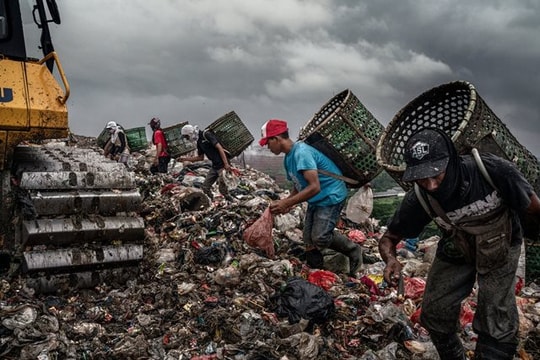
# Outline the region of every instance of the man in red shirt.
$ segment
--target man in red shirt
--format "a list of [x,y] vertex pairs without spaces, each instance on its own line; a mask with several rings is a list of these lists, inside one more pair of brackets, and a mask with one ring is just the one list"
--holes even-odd
[[149,124],[153,132],[152,141],[156,148],[156,154],[152,165],[150,168],[151,174],[162,173],[167,173],[168,169],[168,164],[171,158],[167,150],[167,143],[163,132],[160,126],[160,118],[152,118]]

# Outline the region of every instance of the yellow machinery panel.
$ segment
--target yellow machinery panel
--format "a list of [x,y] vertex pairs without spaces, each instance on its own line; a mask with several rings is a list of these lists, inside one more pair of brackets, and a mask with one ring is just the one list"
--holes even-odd
[[29,128],[29,113],[28,94],[27,81],[25,67],[25,63],[2,59],[0,63],[0,128],[4,130]]
[[[69,89],[59,63],[59,72],[66,87],[65,91],[61,88],[55,78],[47,68],[43,59],[39,62],[21,62],[3,59],[0,62],[0,170],[8,168],[14,148],[23,141],[39,141],[47,139],[62,138],[69,134],[67,108],[65,103],[69,94]],[[56,54],[49,55],[57,61]]]

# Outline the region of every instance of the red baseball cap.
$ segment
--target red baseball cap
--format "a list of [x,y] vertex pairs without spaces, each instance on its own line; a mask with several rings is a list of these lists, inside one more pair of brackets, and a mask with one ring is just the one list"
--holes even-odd
[[258,143],[262,146],[266,145],[269,138],[282,134],[288,131],[287,122],[283,120],[275,119],[271,119],[264,124],[261,129],[261,138]]

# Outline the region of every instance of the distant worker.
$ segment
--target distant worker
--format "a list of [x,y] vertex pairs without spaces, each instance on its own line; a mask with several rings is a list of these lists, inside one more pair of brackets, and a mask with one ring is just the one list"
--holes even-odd
[[428,331],[441,359],[466,359],[465,350],[457,333],[459,324],[462,301],[470,295],[477,283],[477,304],[473,322],[473,329],[478,336],[474,359],[514,359],[518,343],[519,317],[515,294],[515,281],[523,234],[520,216],[529,215],[538,223],[540,219],[540,201],[532,186],[512,162],[491,154],[479,155],[481,162],[471,155],[458,155],[455,145],[447,134],[437,129],[424,129],[412,135],[405,145],[404,154],[406,166],[402,181],[414,183],[415,188],[407,193],[388,225],[388,229],[379,240],[379,251],[385,263],[384,278],[390,284],[395,286],[403,267],[396,256],[396,245],[404,239],[417,237],[433,219],[443,234],[438,243],[436,255],[428,275],[422,303],[420,322]]
[[277,155],[285,153],[284,162],[287,179],[293,182],[293,188],[289,196],[281,200],[273,201],[270,205],[270,211],[274,214],[283,214],[289,212],[293,206],[307,201],[308,205],[304,220],[303,241],[306,247],[306,261],[311,268],[323,268],[324,263],[321,249],[329,248],[347,256],[349,260],[349,274],[354,277],[363,263],[362,250],[360,246],[349,239],[344,235],[335,230],[336,225],[348,194],[345,182],[338,178],[323,173],[331,173],[341,176],[342,172],[334,162],[323,153],[311,146],[303,142],[294,142],[289,137],[287,122],[282,120],[273,119],[266,122],[261,129],[262,137],[258,143],[262,146],[268,146],[271,152]]
[[152,141],[156,148],[156,153],[149,171],[153,174],[160,173],[168,173],[168,165],[170,161],[171,157],[168,152],[168,148],[164,133],[161,127],[160,118],[152,118],[149,124],[153,132]]
[[106,144],[104,148],[104,155],[110,159],[115,160],[121,163],[127,164],[129,158],[130,150],[128,145],[126,136],[121,126],[113,121],[109,121],[106,126],[106,129],[109,131],[110,137]]
[[217,181],[219,192],[229,201],[234,200],[228,191],[228,189],[221,175],[221,171],[232,171],[227,152],[221,144],[219,140],[213,132],[209,130],[199,130],[197,126],[185,125],[181,131],[182,136],[186,139],[196,144],[197,150],[197,155],[190,157],[180,157],[176,160],[182,162],[187,161],[192,162],[204,160],[205,154],[212,163],[211,169],[208,172],[202,186],[203,192],[213,201],[213,195],[211,189],[213,184]]

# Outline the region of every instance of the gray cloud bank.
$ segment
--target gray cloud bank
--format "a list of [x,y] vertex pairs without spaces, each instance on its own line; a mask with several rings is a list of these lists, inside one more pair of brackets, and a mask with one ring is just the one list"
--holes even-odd
[[482,98],[507,126],[515,137],[535,155],[540,157],[540,104],[538,93],[540,81],[540,2],[533,0],[437,0],[372,0],[366,1],[340,0],[178,0],[118,0],[68,1],[58,0],[63,24],[53,27],[54,43],[71,86],[71,96],[68,102],[72,132],[96,137],[108,120],[115,120],[127,127],[145,126],[151,117],[160,116],[164,127],[185,121],[204,127],[231,110],[236,111],[257,139],[263,122],[270,118],[281,118],[289,121],[292,135],[296,136],[300,128],[334,95],[348,87],[382,124],[386,125],[403,106],[428,89],[454,80],[467,80],[474,84]]

